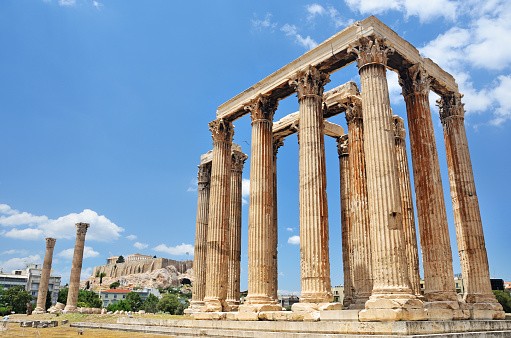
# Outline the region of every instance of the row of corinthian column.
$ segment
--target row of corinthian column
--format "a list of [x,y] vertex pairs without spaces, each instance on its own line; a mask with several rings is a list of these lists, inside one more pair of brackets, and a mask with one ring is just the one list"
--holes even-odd
[[[399,72],[399,77],[406,102],[425,284],[425,295],[421,296],[417,240],[403,119],[392,115],[386,77],[387,58],[393,51],[380,37],[363,38],[347,51],[356,54],[361,83],[361,100],[353,100],[345,106],[348,134],[338,139],[341,180],[341,206],[343,258],[345,285],[345,307],[360,309],[359,320],[426,320],[502,318],[502,309],[491,292],[488,264],[481,221],[463,120],[464,112],[460,93],[442,94],[439,104],[445,139],[457,238],[466,292],[462,300],[458,299],[454,285],[451,249],[437,153],[429,102],[430,78],[419,63]],[[194,269],[196,274],[192,304],[203,304],[202,312],[227,311],[238,307],[240,245],[239,241],[241,166],[236,177],[231,156],[233,129],[231,122],[221,119],[209,123],[213,136],[213,160],[204,170],[212,172],[210,180],[201,180],[202,163],[199,172],[199,195]],[[288,83],[297,92],[299,105],[299,120],[301,295],[299,304],[293,305],[293,311],[338,309],[332,302],[328,241],[329,237],[322,102],[324,85],[329,82],[329,75],[309,66]],[[277,302],[277,278],[276,155],[282,140],[274,139],[272,131],[273,117],[279,102],[270,96],[258,95],[246,109],[251,113],[252,125],[248,259],[248,296],[239,309],[240,313],[281,310]]]

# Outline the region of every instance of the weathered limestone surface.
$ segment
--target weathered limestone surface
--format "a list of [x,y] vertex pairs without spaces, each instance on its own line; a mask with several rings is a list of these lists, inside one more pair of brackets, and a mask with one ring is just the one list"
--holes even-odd
[[362,109],[364,120],[364,152],[366,160],[366,171],[371,238],[374,281],[372,295],[359,315],[360,321],[425,320],[427,315],[422,302],[412,295],[406,269],[406,258],[403,251],[404,243],[398,173],[396,169],[396,155],[394,145],[394,133],[392,112],[390,105],[386,76],[387,55],[393,52],[380,37],[371,39],[363,38],[350,50],[358,55],[357,62],[361,79]]
[[419,65],[414,65],[407,71],[400,73],[400,83],[403,89],[403,95],[406,103],[415,187],[416,201],[424,273],[426,306],[429,310],[428,315],[429,319],[444,319],[448,320],[458,316],[454,311],[459,309],[453,275],[452,257],[439,163],[429,102],[429,89],[430,79],[424,69]]
[[459,255],[460,259],[465,293],[462,299],[471,306],[471,319],[478,319],[487,317],[504,320],[505,316],[501,306],[497,301],[491,289],[489,269],[481,218],[468,145],[464,123],[464,110],[460,94],[443,95],[438,102],[441,121],[443,126],[451,193]]
[[248,108],[251,112],[252,126],[251,157],[250,185],[248,251],[248,294],[244,305],[240,306],[240,312],[281,310],[281,306],[277,305],[273,297],[273,286],[274,272],[273,268],[274,240],[274,219],[273,215],[274,181],[273,130],[273,117],[279,102],[270,97],[258,96]]
[[37,305],[33,313],[42,313],[46,312],[46,301],[48,289],[49,279],[50,278],[52,261],[53,253],[56,240],[55,238],[46,238],[46,248],[45,253],[39,286],[37,301]]
[[91,225],[87,223],[76,223],[77,230],[77,234],[76,238],[71,271],[68,292],[67,303],[64,311],[68,312],[72,312],[76,311],[77,306],[80,278],[83,258],[85,238],[87,230]]
[[221,118],[210,123],[209,125],[213,140],[213,151],[210,196],[208,228],[207,243],[206,291],[204,299],[205,306],[200,310],[206,312],[228,310],[228,306],[226,302],[227,290],[227,261],[229,253],[229,244],[228,235],[229,231],[231,176],[231,165],[232,161],[231,156],[232,140],[234,132],[232,123]]
[[344,292],[343,307],[349,307],[353,300],[353,274],[352,270],[353,262],[353,254],[351,234],[351,226],[349,214],[350,198],[349,193],[350,189],[349,154],[349,138],[347,133],[337,139],[337,146],[339,158],[340,176],[340,193],[341,215],[341,232],[342,252],[343,264],[344,286]]
[[351,309],[363,309],[372,292],[373,288],[372,262],[370,228],[367,190],[366,175],[366,168],[364,150],[364,139],[362,106],[360,101],[353,101],[348,106],[346,110],[346,120],[348,125],[349,145],[349,150],[350,154],[349,161],[349,201],[350,236],[353,255],[353,263],[352,267],[353,281],[353,300],[350,306]]
[[274,136],[273,145],[273,225],[272,230],[273,234],[272,237],[273,241],[272,245],[273,257],[273,275],[272,296],[274,300],[278,300],[278,238],[278,219],[277,196],[277,156],[278,150],[283,144],[283,138],[277,137]]
[[420,276],[418,250],[413,204],[409,169],[408,164],[408,159],[406,149],[406,133],[404,125],[404,121],[401,117],[394,115],[395,139],[395,144],[397,160],[397,167],[399,175],[399,182],[401,198],[403,221],[403,228],[405,244],[405,249],[407,261],[408,275],[410,282],[412,293],[421,298]]
[[209,161],[198,166],[198,199],[197,206],[196,229],[193,269],[194,269],[195,279],[193,286],[192,298],[190,304],[190,310],[198,311],[204,304],[205,291],[206,285],[206,273],[207,251],[207,236],[209,212],[210,187],[211,173],[211,163]]
[[248,156],[237,150],[232,150],[231,182],[230,219],[230,229],[229,233],[230,251],[228,262],[228,288],[226,301],[229,306],[231,311],[237,310],[240,302],[240,272],[241,250],[241,239],[242,183],[242,175],[244,163]]
[[298,72],[293,84],[296,88],[298,96],[300,117],[299,132],[299,157],[300,225],[301,279],[301,303],[321,303],[330,302],[334,299],[331,290],[329,253],[328,244],[329,239],[327,198],[326,193],[326,175],[323,125],[322,97],[325,84],[329,82],[328,75],[320,72],[315,67],[309,67],[303,71]]

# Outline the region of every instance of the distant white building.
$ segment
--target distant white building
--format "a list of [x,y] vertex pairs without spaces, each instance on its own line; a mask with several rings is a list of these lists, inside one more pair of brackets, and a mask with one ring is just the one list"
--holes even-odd
[[[13,270],[12,273],[8,273],[0,272],[0,284],[4,288],[8,288],[20,285],[24,286],[25,290],[31,293],[31,294],[36,300],[38,293],[42,270],[42,264],[29,264],[24,270]],[[53,270],[51,270],[48,288],[52,294],[52,304],[56,304],[59,290],[61,289],[61,276],[53,276]]]

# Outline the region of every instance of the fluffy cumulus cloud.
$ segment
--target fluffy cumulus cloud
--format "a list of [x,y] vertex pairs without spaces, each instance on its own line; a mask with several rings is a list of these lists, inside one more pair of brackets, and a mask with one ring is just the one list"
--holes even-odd
[[304,47],[310,50],[317,46],[317,42],[313,40],[310,36],[304,37],[298,33],[298,28],[294,25],[285,24],[281,29],[286,35],[291,37],[294,38],[295,42]]
[[296,235],[294,236],[292,236],[288,238],[288,243],[291,244],[297,245],[300,244],[300,236]]
[[132,245],[136,248],[141,250],[147,248],[148,246],[149,245],[144,243],[138,242],[136,242]]
[[46,216],[39,216],[16,210],[5,204],[0,204],[0,225],[14,228],[8,231],[2,231],[0,235],[11,238],[27,240],[35,240],[44,237],[53,237],[59,239],[65,238],[70,239],[76,237],[76,230],[75,223],[82,222],[89,223],[91,226],[87,233],[87,239],[106,242],[116,240],[125,229],[116,225],[103,215],[98,215],[94,210],[86,209],[80,213],[72,213],[57,219],[50,219]]
[[183,243],[180,245],[178,245],[174,247],[169,247],[164,244],[161,244],[153,248],[154,251],[163,252],[167,253],[171,255],[193,255],[194,251],[194,249],[193,245]]
[[91,277],[93,269],[92,267],[88,267],[86,268],[81,270],[81,274],[80,278],[81,280],[88,279],[90,277]]
[[37,255],[31,255],[24,257],[13,258],[6,261],[0,261],[0,269],[5,272],[9,272],[16,269],[24,269],[27,265],[27,264],[35,262],[41,262],[41,258],[40,256],[36,254]]
[[342,26],[346,26],[352,23],[354,20],[344,20],[337,9],[331,6],[329,6],[326,8],[319,4],[315,3],[306,6],[307,16],[307,21],[311,22],[318,17],[326,17],[330,19],[335,28],[338,28]]
[[[84,249],[83,258],[91,258],[99,256],[99,252],[93,250],[93,248],[88,246],[84,246]],[[74,254],[74,248],[71,248],[63,250],[56,255],[60,257],[67,259],[72,259]]]

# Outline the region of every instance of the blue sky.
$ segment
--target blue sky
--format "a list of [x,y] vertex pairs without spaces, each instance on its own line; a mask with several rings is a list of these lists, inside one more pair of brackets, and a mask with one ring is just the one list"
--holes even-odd
[[[435,1],[373,0],[325,2],[301,1],[201,1],[193,5],[175,1],[75,0],[5,0],[0,2],[0,105],[2,160],[0,167],[0,267],[5,271],[23,267],[25,263],[42,262],[46,236],[57,237],[53,269],[68,282],[75,235],[74,222],[91,222],[83,264],[83,276],[90,274],[93,266],[103,264],[110,253],[126,255],[137,252],[177,259],[193,259],[197,194],[196,177],[200,156],[213,147],[207,124],[214,119],[217,107],[353,22],[373,14],[456,78],[467,110],[466,124],[492,276],[511,280],[506,257],[511,231],[509,221],[511,98],[511,3],[507,1]],[[299,235],[298,198],[298,149],[296,136],[290,136],[278,155],[279,257],[279,289],[300,291]],[[331,276],[333,286],[342,284],[338,157],[334,140],[326,138],[326,152],[329,207]],[[442,131],[436,106],[432,107],[452,244],[455,274],[460,272],[455,236]],[[393,112],[406,119],[406,112],[395,73],[387,72]],[[251,135],[249,116],[236,120],[234,141],[248,154]],[[355,64],[332,74],[327,90],[351,80],[359,82]],[[243,204],[242,290],[247,288],[247,234],[248,204]],[[281,101],[275,120],[299,109],[295,95]],[[248,159],[243,177],[247,189],[250,164]],[[344,116],[336,116],[330,121],[345,126]]]

